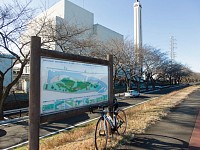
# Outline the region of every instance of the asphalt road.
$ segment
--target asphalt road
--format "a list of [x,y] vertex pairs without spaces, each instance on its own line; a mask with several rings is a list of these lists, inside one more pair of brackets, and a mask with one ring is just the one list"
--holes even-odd
[[[0,127],[0,149],[4,149],[9,148],[18,144],[25,142],[27,142],[28,138],[28,120],[25,120],[27,121],[13,123],[1,126]],[[60,132],[64,129],[68,128],[72,128],[77,125],[98,117],[99,115],[100,114],[96,114],[84,113],[84,114],[74,117],[58,121],[41,124],[40,131],[40,136],[43,136]],[[121,97],[117,98],[119,99],[119,106],[123,108],[129,106],[137,104],[148,100],[152,98],[161,96],[161,95],[169,93],[169,92],[183,88],[184,87],[175,87],[171,88],[168,88],[160,90],[147,94],[141,94],[141,96],[137,98],[130,98],[124,99]]]

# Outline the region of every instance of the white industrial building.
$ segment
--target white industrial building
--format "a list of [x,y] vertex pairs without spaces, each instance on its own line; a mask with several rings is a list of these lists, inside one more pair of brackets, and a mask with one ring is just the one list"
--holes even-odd
[[[116,40],[123,41],[123,35],[120,34],[99,24],[94,24],[94,14],[83,8],[67,0],[62,0],[57,3],[48,9],[44,12],[37,16],[34,20],[38,20],[46,17],[54,22],[55,26],[58,25],[58,27],[61,23],[65,23],[68,25],[75,26],[78,28],[85,28],[89,30],[83,34],[85,35],[81,35],[81,38],[85,38],[89,37],[95,40],[97,40],[101,42],[106,42],[114,39]],[[33,24],[34,25],[30,26],[26,33],[30,36],[30,34],[34,34],[35,30],[40,27],[38,27]],[[60,50],[59,46],[55,43],[51,42],[49,47],[53,50],[57,50],[60,51]],[[42,35],[40,35],[42,39],[42,40],[47,37],[42,37]],[[60,32],[65,32],[64,30]]]
[[118,33],[99,24],[94,24],[94,14],[83,8],[67,0],[61,0],[61,1],[57,3],[46,11],[45,13],[52,17],[52,18],[59,17],[68,23],[72,25],[76,25],[81,28],[82,27],[91,28],[90,33],[94,35],[95,37],[104,42],[112,39],[116,39],[123,40],[123,35],[122,35]]
[[[49,19],[52,20],[55,26],[62,24],[60,23],[65,23],[72,26],[76,26],[78,28],[85,28],[89,30],[79,37],[80,39],[90,37],[90,38],[100,42],[104,43],[108,42],[112,40],[116,40],[123,41],[123,35],[120,34],[102,25],[98,24],[94,24],[94,14],[83,8],[67,0],[61,0],[50,8],[48,9],[44,12],[35,17],[32,22],[34,22],[43,18]],[[21,38],[21,40],[30,40],[30,35],[31,36],[35,36],[35,31],[39,29],[38,25],[33,23],[24,34]],[[61,50],[57,43],[52,41],[49,45],[49,49],[54,50],[61,51]],[[30,81],[27,81],[27,77],[26,79],[22,79],[23,83],[19,83],[21,84],[28,85]],[[44,39],[45,41],[46,36],[39,35],[43,41]],[[28,52],[30,50],[28,46],[25,52],[24,53]],[[63,31],[59,31],[62,33],[62,32],[66,32],[64,29]],[[26,76],[30,73],[26,72]],[[27,91],[27,88],[22,90]],[[29,71],[31,69],[25,69]],[[25,66],[28,67],[30,66]]]

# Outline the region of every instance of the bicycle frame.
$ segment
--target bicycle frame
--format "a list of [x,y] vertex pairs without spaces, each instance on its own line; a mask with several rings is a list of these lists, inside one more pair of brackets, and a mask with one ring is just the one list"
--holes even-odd
[[108,122],[112,130],[115,131],[117,130],[117,125],[116,127],[117,124],[116,119],[116,115],[114,111],[113,116],[113,118],[110,118],[112,117],[106,114],[107,112],[108,111],[103,111],[102,114],[103,119],[104,117],[103,121],[104,119],[104,128],[105,126],[106,120]]

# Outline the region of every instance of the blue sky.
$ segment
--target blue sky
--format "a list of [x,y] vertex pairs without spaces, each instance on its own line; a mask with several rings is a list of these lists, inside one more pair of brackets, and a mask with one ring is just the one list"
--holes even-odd
[[[174,36],[176,40],[176,46],[175,51],[176,55],[175,60],[189,67],[196,72],[200,72],[200,11],[200,0],[140,0],[142,7],[143,40],[143,44],[147,44],[160,49],[164,52],[170,51],[170,36]],[[94,14],[94,23],[98,23],[107,27],[117,32],[122,34],[126,37],[133,39],[133,4],[136,0],[68,0],[86,9]],[[46,0],[46,7],[48,8],[60,0]],[[33,6],[37,6],[41,5],[43,0],[33,0]]]

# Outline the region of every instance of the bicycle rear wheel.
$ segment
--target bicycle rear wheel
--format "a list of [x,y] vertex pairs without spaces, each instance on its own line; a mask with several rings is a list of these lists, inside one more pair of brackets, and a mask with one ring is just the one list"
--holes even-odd
[[98,150],[102,149],[106,149],[107,142],[108,136],[108,130],[106,120],[105,122],[103,117],[99,118],[99,119],[96,125],[95,136],[95,148]]
[[125,134],[127,125],[126,115],[124,111],[125,110],[118,109],[116,115],[117,113],[116,117],[116,121],[117,127],[116,125],[117,132],[120,136],[121,135]]

